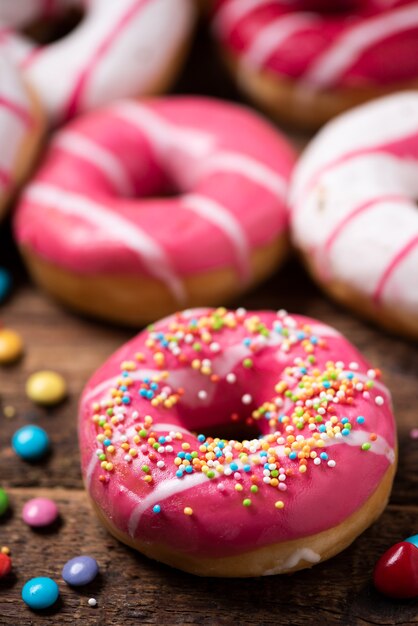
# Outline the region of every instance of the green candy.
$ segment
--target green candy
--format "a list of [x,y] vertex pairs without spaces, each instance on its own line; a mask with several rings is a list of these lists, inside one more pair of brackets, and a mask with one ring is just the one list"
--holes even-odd
[[0,516],[4,515],[8,509],[9,507],[9,498],[6,492],[1,488],[0,489]]

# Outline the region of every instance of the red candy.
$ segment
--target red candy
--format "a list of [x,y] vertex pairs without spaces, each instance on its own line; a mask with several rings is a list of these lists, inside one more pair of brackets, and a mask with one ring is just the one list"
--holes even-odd
[[375,567],[374,574],[374,583],[376,588],[382,593],[392,598],[405,599],[418,597],[418,547],[413,543],[408,541],[404,541],[395,544],[381,556]]
[[0,578],[7,576],[10,572],[12,568],[12,563],[11,558],[7,555],[6,554],[0,553]]

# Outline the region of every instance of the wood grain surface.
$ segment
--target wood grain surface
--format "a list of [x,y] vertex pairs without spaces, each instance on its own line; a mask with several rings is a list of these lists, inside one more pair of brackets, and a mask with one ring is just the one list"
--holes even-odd
[[[291,576],[238,580],[196,578],[151,561],[120,544],[103,529],[90,508],[81,479],[76,431],[77,403],[83,385],[91,374],[115,348],[131,336],[132,332],[83,319],[63,310],[30,284],[11,241],[8,223],[0,227],[0,265],[10,268],[15,279],[14,294],[0,310],[1,321],[22,334],[27,353],[17,366],[0,369],[0,399],[3,406],[12,405],[18,411],[14,418],[6,419],[0,410],[0,485],[10,493],[13,511],[0,520],[0,544],[11,547],[14,566],[13,576],[0,580],[0,626],[25,626],[41,624],[127,626],[140,624],[181,625],[309,625],[418,624],[418,602],[395,602],[383,598],[372,588],[371,575],[374,564],[382,552],[394,543],[418,531],[418,440],[411,439],[410,430],[418,425],[418,359],[417,346],[386,334],[353,317],[323,297],[294,258],[267,283],[233,304],[254,308],[282,308],[320,318],[346,334],[384,374],[384,379],[393,392],[399,435],[400,453],[399,468],[390,503],[383,516],[349,548],[332,560]],[[189,63],[176,88],[178,92],[202,93],[237,99],[237,94],[222,69],[205,33],[200,30]],[[35,409],[24,395],[26,376],[40,368],[56,369],[68,380],[70,392],[69,400],[53,410]],[[47,429],[52,441],[52,453],[44,462],[28,465],[17,458],[9,447],[13,431],[26,423],[37,423]],[[21,587],[28,578],[41,575],[51,576],[60,583],[61,599],[53,609],[32,613],[20,599]],[[60,522],[47,532],[30,530],[21,520],[21,509],[27,499],[42,495],[57,500],[61,514]],[[68,559],[80,553],[88,554],[98,559],[101,575],[89,587],[76,591],[67,587],[60,577],[61,568]],[[97,598],[98,606],[91,609],[87,603],[89,597]],[[321,505],[333,506],[331,501]]]

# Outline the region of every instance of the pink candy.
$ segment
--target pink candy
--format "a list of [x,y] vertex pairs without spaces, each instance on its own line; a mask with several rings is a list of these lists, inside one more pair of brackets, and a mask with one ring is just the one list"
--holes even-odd
[[22,512],[22,518],[29,526],[36,527],[41,527],[50,525],[58,518],[58,508],[55,502],[47,498],[41,498],[30,499],[24,506]]

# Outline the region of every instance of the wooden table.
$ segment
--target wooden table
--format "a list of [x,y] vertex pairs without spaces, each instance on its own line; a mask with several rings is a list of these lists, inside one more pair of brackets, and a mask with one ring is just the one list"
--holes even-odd
[[[418,624],[418,605],[413,602],[394,602],[382,598],[371,586],[371,572],[378,557],[390,545],[418,531],[418,440],[411,439],[410,430],[418,425],[418,357],[416,345],[387,335],[348,314],[323,297],[295,261],[291,261],[269,281],[234,304],[254,308],[281,308],[318,317],[345,333],[384,374],[384,379],[393,391],[399,430],[400,457],[398,473],[390,503],[383,516],[349,548],[332,560],[291,576],[238,580],[197,578],[153,562],[120,544],[102,528],[89,506],[81,479],[76,431],[77,401],[85,381],[110,353],[132,334],[129,330],[111,327],[83,319],[63,310],[30,285],[10,240],[7,224],[0,229],[0,264],[9,267],[15,276],[16,286],[12,297],[0,311],[3,322],[21,333],[26,345],[26,354],[22,362],[13,367],[0,370],[0,393],[3,406],[12,405],[17,409],[16,417],[8,420],[0,413],[0,483],[11,495],[12,513],[0,520],[0,544],[11,547],[14,566],[13,577],[0,581],[0,626],[85,624],[124,626],[140,624],[181,625],[291,625]],[[201,31],[196,43],[193,56],[177,88],[181,92],[209,93],[236,98],[236,94]],[[24,394],[25,380],[30,373],[41,368],[55,369],[66,377],[70,390],[70,400],[58,408],[50,411],[34,409]],[[9,447],[13,431],[26,423],[38,423],[50,433],[53,453],[43,463],[28,465],[17,458]],[[57,606],[37,614],[31,612],[20,599],[21,587],[28,578],[41,575],[50,576],[60,582],[61,598]],[[47,532],[30,530],[20,519],[22,505],[28,498],[48,495],[59,503],[62,522]],[[80,553],[90,554],[99,560],[101,575],[94,583],[80,591],[69,589],[59,577],[65,561]],[[87,605],[88,597],[96,597],[99,605],[93,609]]]

